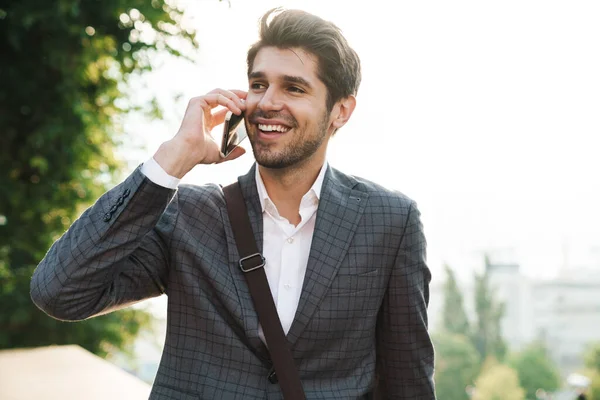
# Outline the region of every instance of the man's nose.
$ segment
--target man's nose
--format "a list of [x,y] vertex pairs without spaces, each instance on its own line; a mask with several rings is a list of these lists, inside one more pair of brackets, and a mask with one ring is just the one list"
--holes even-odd
[[283,104],[281,97],[273,87],[269,87],[264,93],[258,104],[258,108],[264,111],[276,111],[281,110]]

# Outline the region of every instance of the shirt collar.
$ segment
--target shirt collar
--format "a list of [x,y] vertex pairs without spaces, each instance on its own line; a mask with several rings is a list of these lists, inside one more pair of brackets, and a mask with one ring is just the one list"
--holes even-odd
[[[315,181],[312,186],[309,190],[303,197],[303,199],[310,195],[314,195],[317,200],[320,199],[320,195],[322,187],[324,180],[326,170],[328,165],[326,161],[320,171]],[[266,211],[265,210],[265,200],[272,202],[268,195],[267,191],[259,171],[258,164],[255,170],[255,179],[261,207],[262,212]]]

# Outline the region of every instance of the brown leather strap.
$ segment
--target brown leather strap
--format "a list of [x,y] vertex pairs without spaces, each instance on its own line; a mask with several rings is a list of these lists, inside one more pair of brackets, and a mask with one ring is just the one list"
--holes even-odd
[[[262,327],[276,375],[285,400],[306,400],[297,368],[294,362],[289,345],[281,324],[268,283],[264,269],[265,260],[257,248],[243,195],[239,185],[237,182],[224,188],[224,191],[228,213],[240,257],[239,265],[245,276],[260,323]],[[268,380],[275,381],[271,373]]]

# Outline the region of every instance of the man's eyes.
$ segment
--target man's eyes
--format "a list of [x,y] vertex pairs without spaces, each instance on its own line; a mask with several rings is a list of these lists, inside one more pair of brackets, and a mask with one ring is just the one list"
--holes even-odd
[[[292,85],[285,88],[287,91],[298,94],[303,94],[307,92],[303,89],[297,86]],[[263,83],[257,82],[253,82],[251,83],[250,84],[250,89],[253,90],[263,90],[267,88],[267,85]]]
[[302,89],[298,87],[294,86],[290,86],[288,89],[289,91],[297,93],[304,93],[306,92]]

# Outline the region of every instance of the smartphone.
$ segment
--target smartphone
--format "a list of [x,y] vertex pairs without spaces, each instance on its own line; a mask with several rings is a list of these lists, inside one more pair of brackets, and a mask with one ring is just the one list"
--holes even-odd
[[247,137],[247,133],[244,120],[244,114],[239,115],[233,114],[230,110],[226,115],[225,119],[220,153],[222,157],[226,157]]

